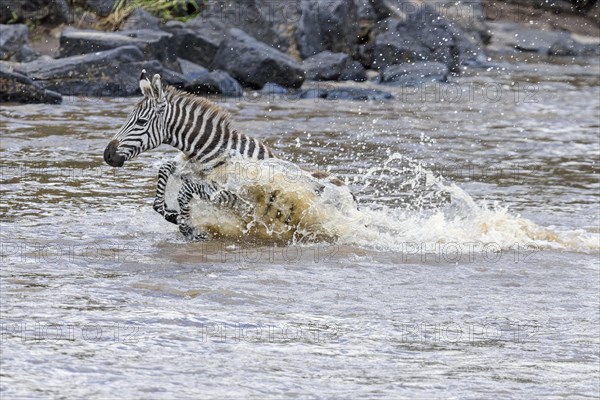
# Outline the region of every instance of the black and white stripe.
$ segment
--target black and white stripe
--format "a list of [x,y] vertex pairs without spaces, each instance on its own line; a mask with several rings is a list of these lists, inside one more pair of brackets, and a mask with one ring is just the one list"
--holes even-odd
[[184,93],[170,87],[165,90],[163,99],[146,98],[138,104],[121,130],[112,140],[118,142],[117,152],[124,157],[127,162],[143,152],[157,147],[162,143],[170,145],[182,151],[190,161],[199,163],[202,169],[209,169],[221,164],[229,157],[236,154],[247,159],[261,160],[274,157],[272,150],[259,140],[238,132],[232,125],[229,114],[207,100]]

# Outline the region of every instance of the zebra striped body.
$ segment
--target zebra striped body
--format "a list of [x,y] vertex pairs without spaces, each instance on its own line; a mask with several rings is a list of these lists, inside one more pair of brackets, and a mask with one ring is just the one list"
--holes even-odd
[[172,88],[168,88],[166,96],[167,104],[165,111],[164,130],[169,133],[163,140],[163,142],[179,149],[191,160],[209,169],[222,163],[235,152],[245,158],[260,160],[273,157],[272,151],[260,141],[237,131],[232,126],[229,115],[204,99],[185,94]]
[[[301,171],[302,175],[311,182],[303,190],[286,191],[291,183],[283,179],[276,188],[271,180],[242,192],[247,198],[240,197],[240,192],[227,190],[227,185],[214,175],[218,170],[228,170],[242,159],[246,162],[259,162],[264,169],[266,159],[276,158],[271,150],[262,142],[239,132],[232,126],[230,115],[206,99],[187,94],[171,87],[164,88],[158,75],[149,80],[144,71],[139,84],[145,98],[137,104],[119,133],[115,135],[105,150],[104,159],[110,166],[121,167],[127,161],[148,150],[155,148],[164,143],[179,149],[183,153],[185,162],[169,162],[164,164],[159,171],[154,209],[168,221],[177,224],[186,238],[195,240],[207,238],[206,232],[193,226],[190,213],[190,200],[196,198],[223,209],[233,210],[237,214],[247,215],[251,213],[256,217],[280,223],[283,230],[289,231],[288,226],[301,220],[309,208],[313,197],[320,195],[327,184],[339,187],[342,182],[326,173]],[[182,181],[178,192],[176,210],[167,208],[165,200],[165,193],[170,177],[175,176]]]

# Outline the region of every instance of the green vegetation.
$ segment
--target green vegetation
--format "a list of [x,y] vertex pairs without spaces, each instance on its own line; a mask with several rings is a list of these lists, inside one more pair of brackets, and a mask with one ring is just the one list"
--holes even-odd
[[186,21],[199,15],[204,7],[206,0],[120,0],[115,3],[114,14],[121,15],[121,14],[128,15],[135,9],[140,7],[157,17],[163,20],[175,20]]

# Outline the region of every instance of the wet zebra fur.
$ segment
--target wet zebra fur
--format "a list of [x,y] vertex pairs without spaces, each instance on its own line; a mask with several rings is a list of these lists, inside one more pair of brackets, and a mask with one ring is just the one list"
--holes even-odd
[[[157,73],[151,81],[143,70],[139,83],[144,98],[138,103],[121,129],[113,138],[105,150],[104,159],[110,166],[119,167],[143,152],[153,149],[164,143],[179,149],[188,160],[208,171],[225,163],[227,159],[235,155],[252,160],[262,160],[275,157],[271,149],[260,141],[237,131],[232,125],[230,115],[208,100],[178,90],[172,87],[163,88],[160,77]],[[190,211],[189,202],[194,196],[222,207],[234,207],[240,201],[235,194],[219,189],[216,183],[184,180],[178,196],[179,211],[167,209],[165,203],[165,191],[169,177],[175,172],[176,164],[168,161],[159,169],[156,198],[152,207],[168,221],[177,224],[184,235],[191,239],[202,238],[202,233],[195,233],[190,224]]]
[[[150,81],[145,71],[141,71],[140,88],[144,97],[136,106],[121,129],[113,138],[104,151],[104,160],[113,167],[120,167],[143,152],[153,149],[162,144],[167,144],[180,150],[185,155],[184,159],[190,162],[201,171],[208,172],[225,163],[232,157],[240,157],[250,160],[262,160],[276,158],[271,149],[259,140],[238,132],[232,125],[230,115],[208,100],[178,90],[172,87],[163,87],[160,76],[156,73]],[[205,238],[206,234],[191,227],[190,204],[191,198],[198,198],[226,208],[242,207],[242,211],[247,211],[248,204],[233,193],[221,189],[217,183],[210,181],[200,181],[197,176],[190,180],[186,175],[181,176],[182,184],[178,194],[177,203],[179,210],[167,209],[165,201],[165,193],[169,179],[176,171],[178,165],[174,162],[167,162],[159,168],[156,197],[152,207],[169,222],[177,224],[185,237],[192,240]],[[318,171],[310,173],[317,179],[324,179],[330,174]],[[344,185],[339,179],[331,176],[329,182],[338,186]],[[273,193],[269,198],[268,213],[273,199]],[[282,221],[287,217],[282,214]]]

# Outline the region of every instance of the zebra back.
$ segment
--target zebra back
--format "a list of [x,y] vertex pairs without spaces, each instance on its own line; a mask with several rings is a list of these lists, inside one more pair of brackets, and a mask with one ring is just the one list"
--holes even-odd
[[184,152],[189,159],[199,163],[206,167],[214,167],[224,162],[234,152],[245,158],[259,160],[275,157],[271,149],[259,140],[239,132],[233,127],[230,114],[210,101],[178,90],[172,87],[167,87],[166,92],[167,106],[165,112],[165,128],[168,133],[168,143]]

